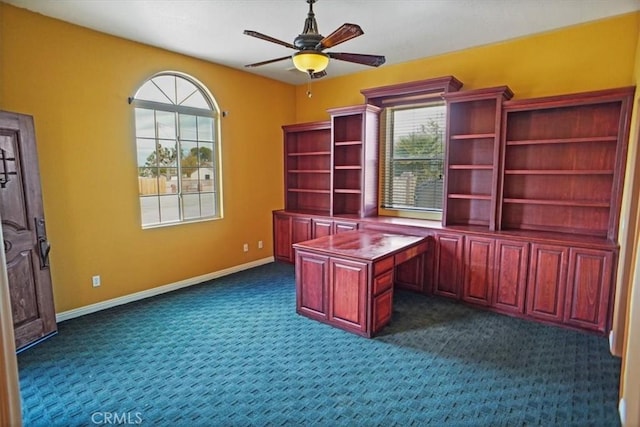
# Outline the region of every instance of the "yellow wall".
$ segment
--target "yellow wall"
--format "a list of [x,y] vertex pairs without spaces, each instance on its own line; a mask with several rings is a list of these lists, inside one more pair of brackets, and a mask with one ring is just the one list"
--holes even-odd
[[[631,85],[636,42],[635,36],[638,32],[639,16],[633,13],[613,18],[580,25],[542,34],[455,52],[396,65],[387,65],[347,76],[315,81],[311,84],[312,98],[306,97],[307,85],[297,86],[297,121],[302,122],[327,119],[326,108],[363,103],[364,97],[360,94],[361,89],[444,76],[453,75],[464,83],[462,90],[508,85],[515,93],[514,98],[527,98],[627,86]],[[330,78],[331,70],[330,64],[327,70]]]
[[[102,34],[0,3],[0,109],[34,115],[47,229],[51,246],[51,268],[57,313],[93,303],[225,269],[272,255],[271,210],[282,207],[282,124],[293,122],[295,117],[295,87],[218,65]],[[208,87],[221,109],[230,113],[222,121],[222,146],[224,213],[222,220],[145,230],[140,225],[132,108],[126,101],[148,77],[162,70],[177,70],[191,75]],[[91,287],[91,275],[102,275],[102,287]],[[244,241],[251,245],[248,254],[241,251]],[[257,240],[265,241],[265,249],[257,249]]]

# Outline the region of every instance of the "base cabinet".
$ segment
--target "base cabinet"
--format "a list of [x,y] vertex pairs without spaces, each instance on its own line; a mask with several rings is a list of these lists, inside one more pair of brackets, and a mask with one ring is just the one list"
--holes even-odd
[[273,214],[273,229],[274,234],[273,238],[274,242],[274,258],[278,261],[293,262],[292,240],[291,229],[292,220],[291,216],[278,214]]
[[571,248],[569,252],[569,265],[566,300],[564,311],[564,323],[605,333],[608,327],[608,320],[610,291],[612,284],[614,256],[613,252],[581,248]]
[[459,298],[460,293],[462,269],[463,239],[463,235],[445,234],[437,234],[434,236],[435,242],[434,280],[434,285],[433,294],[453,298]]
[[312,223],[310,218],[291,216],[284,214],[274,214],[273,218],[274,238],[274,258],[277,260],[291,263],[295,262],[292,244],[311,239],[312,233]]
[[[343,264],[330,266],[328,258],[307,257],[302,259],[304,274],[318,277],[318,285],[305,290],[299,309],[321,318],[333,317],[336,321],[351,325],[352,330],[359,331],[365,326],[376,332],[375,324],[387,325],[391,315],[390,306],[391,296],[383,293],[393,287],[457,299],[506,314],[548,322],[603,334],[607,333],[611,319],[611,303],[617,253],[615,248],[594,248],[569,242],[559,244],[515,238],[492,237],[483,235],[434,230],[424,256],[411,258],[395,267],[393,275],[385,278],[390,284],[387,288],[375,291],[375,298],[366,309],[371,311],[368,319],[362,320],[360,309],[348,313],[344,311],[343,301],[360,286],[361,274],[368,278],[366,271],[356,273],[355,266]],[[292,244],[327,235],[358,229],[367,229],[368,225],[359,222],[329,217],[311,217],[274,212],[274,255],[277,261],[295,262]],[[348,282],[358,285],[342,285],[332,290],[336,298],[322,299],[321,295],[329,295],[329,282],[336,275],[349,278]],[[395,233],[402,233],[397,226],[386,231]],[[375,279],[381,272],[372,272]],[[384,227],[377,226],[378,231],[385,231]]]
[[526,314],[537,319],[560,323],[563,319],[563,313],[567,274],[567,263],[569,251],[568,247],[533,243],[531,247],[531,260],[529,268],[529,278],[527,286],[527,297]]
[[292,244],[308,240],[312,238],[312,224],[310,218],[294,217],[292,220]]
[[512,241],[499,239],[496,242],[495,256],[493,306],[496,310],[508,313],[519,314],[524,314],[525,295],[527,280],[527,269],[529,262],[529,243],[518,241]]
[[462,299],[468,302],[488,306],[492,305],[492,299],[494,267],[495,239],[471,236],[465,239],[464,260],[464,277]]
[[317,219],[315,218],[311,220],[312,228],[311,238],[316,238],[334,234],[334,225],[333,221],[324,219]]
[[304,241],[347,231],[357,230],[359,227],[359,223],[355,221],[343,220],[333,220],[332,217],[313,217],[298,215],[291,215],[285,212],[278,211],[273,213],[273,222],[274,258],[278,261],[293,263],[295,262],[295,256],[292,245]]

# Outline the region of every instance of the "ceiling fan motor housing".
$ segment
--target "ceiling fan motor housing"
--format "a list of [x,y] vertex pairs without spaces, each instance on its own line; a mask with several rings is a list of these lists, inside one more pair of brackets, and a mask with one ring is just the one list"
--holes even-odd
[[300,34],[295,38],[293,43],[296,48],[300,50],[317,50],[316,47],[320,42],[323,38],[323,36],[319,34],[315,34],[311,33],[312,34]]

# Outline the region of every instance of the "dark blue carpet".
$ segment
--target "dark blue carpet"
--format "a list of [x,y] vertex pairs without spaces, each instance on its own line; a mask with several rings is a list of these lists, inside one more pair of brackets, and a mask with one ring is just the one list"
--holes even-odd
[[392,324],[376,339],[366,339],[296,315],[293,266],[282,264],[270,264],[185,289],[63,322],[57,336],[18,355],[25,427],[38,426],[142,425],[155,426],[376,426],[620,426],[617,409],[620,360],[611,356],[604,338],[481,311],[443,299],[396,291]]

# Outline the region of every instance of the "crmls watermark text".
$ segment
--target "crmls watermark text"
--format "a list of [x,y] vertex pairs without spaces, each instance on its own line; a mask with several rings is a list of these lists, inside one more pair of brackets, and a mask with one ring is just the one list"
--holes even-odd
[[95,412],[91,414],[91,423],[98,425],[134,425],[141,424],[143,421],[142,414],[139,412]]

